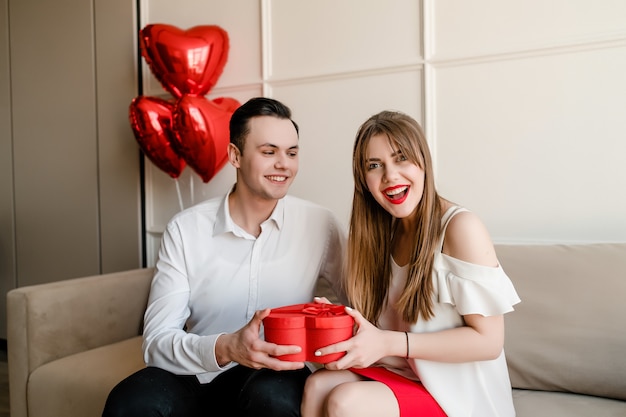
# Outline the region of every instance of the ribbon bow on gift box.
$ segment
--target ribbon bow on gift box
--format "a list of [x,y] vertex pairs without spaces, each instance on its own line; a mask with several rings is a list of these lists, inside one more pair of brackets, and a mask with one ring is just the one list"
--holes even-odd
[[332,316],[345,315],[345,307],[341,305],[329,304],[312,303],[304,304],[304,307],[301,309],[302,313],[319,317],[325,317]]
[[317,357],[313,353],[320,348],[349,339],[352,335],[354,322],[351,316],[345,314],[345,307],[341,305],[312,303],[306,303],[275,308],[263,321],[266,341],[282,345],[297,345],[302,347],[302,351],[298,354],[285,355],[277,357],[282,360],[293,361],[308,361],[322,363],[327,363],[341,358],[345,353],[343,352]]

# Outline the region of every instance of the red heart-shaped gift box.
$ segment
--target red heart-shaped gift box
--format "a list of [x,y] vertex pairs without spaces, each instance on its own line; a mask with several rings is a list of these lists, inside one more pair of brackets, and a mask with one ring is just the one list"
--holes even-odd
[[278,356],[279,359],[287,361],[305,361],[321,363],[326,363],[334,361],[344,356],[346,352],[341,352],[317,357],[313,353],[320,348],[352,338],[354,319],[345,312],[345,307],[341,305],[310,303],[293,305],[272,309],[271,313],[263,320],[265,336],[266,341],[282,345],[297,345],[302,347],[301,353]]

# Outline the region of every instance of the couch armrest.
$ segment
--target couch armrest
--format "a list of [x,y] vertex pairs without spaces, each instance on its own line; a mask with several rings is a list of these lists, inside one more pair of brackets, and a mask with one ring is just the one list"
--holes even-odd
[[124,340],[141,334],[144,314],[153,273],[152,267],[93,276],[17,288],[7,292],[7,337],[11,409],[18,415],[26,415],[27,382],[30,374],[41,365],[69,355]]

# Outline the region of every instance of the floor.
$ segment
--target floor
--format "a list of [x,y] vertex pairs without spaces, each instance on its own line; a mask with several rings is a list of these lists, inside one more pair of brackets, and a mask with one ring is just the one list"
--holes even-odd
[[6,340],[0,340],[0,417],[9,417],[9,395],[8,374],[7,357],[6,344]]

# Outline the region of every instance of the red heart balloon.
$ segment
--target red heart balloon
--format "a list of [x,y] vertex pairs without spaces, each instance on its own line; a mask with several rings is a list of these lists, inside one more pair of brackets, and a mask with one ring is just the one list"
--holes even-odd
[[227,148],[229,141],[229,124],[232,113],[239,107],[240,103],[235,99],[223,97],[210,101],[201,96],[186,95],[177,101],[173,114],[173,124],[176,137],[175,150],[202,179],[206,183],[222,168],[227,161]]
[[186,164],[184,160],[176,153],[172,146],[175,136],[172,127],[172,114],[174,105],[166,100],[153,97],[140,96],[132,99],[129,109],[129,117],[131,126],[136,139],[146,156],[159,168],[175,179],[179,177]]
[[197,95],[206,95],[216,83],[223,70],[228,56],[229,42],[227,32],[218,26],[212,25],[196,26],[184,31],[172,25],[160,24],[150,24],[140,31],[140,45],[142,55],[146,60],[152,72],[166,90],[177,98],[181,98],[184,94]]

